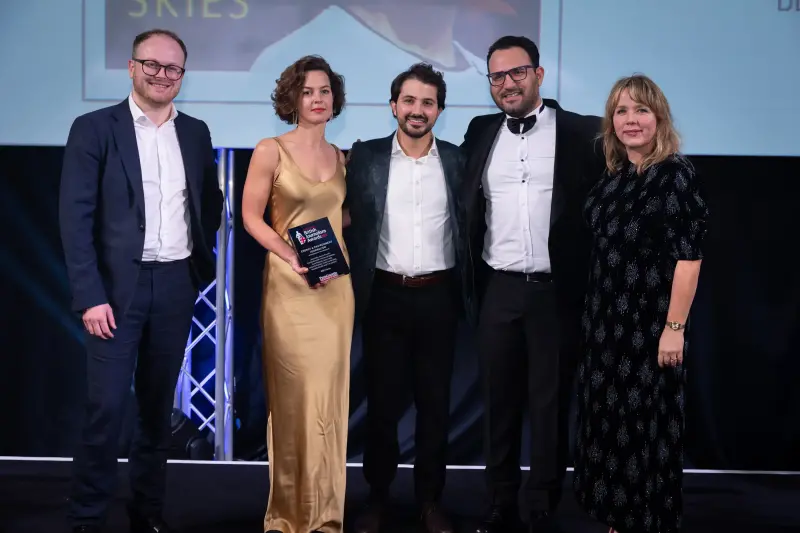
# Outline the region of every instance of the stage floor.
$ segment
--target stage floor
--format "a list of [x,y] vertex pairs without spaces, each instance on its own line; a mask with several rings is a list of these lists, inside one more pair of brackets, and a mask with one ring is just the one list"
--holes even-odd
[[[686,500],[685,533],[724,531],[728,533],[787,533],[800,531],[800,474],[686,473]],[[259,533],[268,492],[268,467],[262,463],[203,463],[171,462],[168,468],[168,520],[175,526],[192,533]],[[59,533],[65,530],[65,504],[71,463],[67,461],[24,460],[0,459],[0,533]],[[459,533],[467,533],[485,508],[482,470],[454,470],[448,471],[448,483],[443,503],[453,516]],[[393,488],[397,503],[396,515],[386,533],[415,533],[420,531],[414,516],[411,468],[401,468]],[[568,491],[557,516],[562,533],[605,533],[608,529],[592,522],[577,507]],[[120,463],[120,484],[117,498],[111,509],[107,531],[117,533],[128,532],[124,505],[129,493],[126,482],[127,462]],[[359,466],[348,468],[348,485],[347,522],[351,522],[368,493]]]

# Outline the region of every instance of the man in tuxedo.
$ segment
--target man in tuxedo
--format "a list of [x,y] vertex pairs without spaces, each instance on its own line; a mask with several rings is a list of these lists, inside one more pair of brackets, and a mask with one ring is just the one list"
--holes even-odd
[[129,97],[119,104],[80,116],[72,124],[65,150],[60,193],[60,226],[74,310],[80,313],[87,335],[87,395],[82,438],[74,459],[74,476],[70,502],[70,515],[74,532],[99,532],[116,485],[117,445],[125,404],[133,383],[138,413],[129,461],[133,500],[129,508],[132,533],[162,533],[171,531],[162,518],[168,448],[171,431],[170,418],[176,385],[200,284],[213,280],[215,272],[214,244],[223,206],[210,134],[205,122],[178,112],[172,102],[180,90],[186,59],[186,46],[176,34],[162,30],[152,30],[136,36],[128,66],[133,87]]
[[567,417],[585,287],[588,271],[589,237],[582,220],[582,206],[590,183],[602,172],[602,161],[596,157],[594,139],[600,128],[600,117],[582,116],[562,109],[555,100],[542,99],[539,90],[544,78],[537,47],[529,38],[506,36],[493,43],[487,55],[489,88],[500,113],[475,117],[470,123],[461,147],[467,160],[463,193],[469,256],[473,261],[465,282],[471,294],[469,316],[477,322],[478,347],[485,404],[485,462],[491,508],[477,532],[484,533],[507,532],[519,527],[518,498],[523,411],[527,407],[531,428],[530,470],[525,497],[530,508],[530,531],[545,531],[552,525],[551,514],[558,503],[567,460],[568,440]]
[[355,295],[357,320],[361,320],[367,391],[367,434],[364,455],[364,473],[371,490],[370,504],[356,522],[356,533],[378,533],[388,500],[390,487],[398,468],[399,450],[397,425],[412,395],[417,409],[416,432],[415,491],[424,527],[430,533],[451,533],[454,528],[438,504],[445,482],[450,390],[457,326],[461,308],[459,267],[463,267],[464,251],[458,195],[461,186],[462,162],[458,147],[435,137],[431,131],[445,106],[446,86],[442,75],[427,64],[417,64],[396,77],[391,86],[390,106],[399,126],[390,136],[353,144],[347,168],[348,205],[351,221],[348,246]]

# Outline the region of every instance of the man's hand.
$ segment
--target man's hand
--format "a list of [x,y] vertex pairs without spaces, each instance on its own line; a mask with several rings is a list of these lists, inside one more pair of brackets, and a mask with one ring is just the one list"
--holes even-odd
[[84,326],[87,332],[103,339],[109,339],[114,337],[111,329],[116,329],[116,324],[110,304],[102,304],[90,308],[85,311],[82,318]]

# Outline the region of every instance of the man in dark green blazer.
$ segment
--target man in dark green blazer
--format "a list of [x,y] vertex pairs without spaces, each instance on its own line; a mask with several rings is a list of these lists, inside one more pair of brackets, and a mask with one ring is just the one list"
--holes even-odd
[[465,266],[462,211],[458,204],[463,165],[459,147],[436,138],[431,131],[445,104],[446,87],[442,75],[427,64],[418,64],[397,76],[392,84],[390,104],[399,128],[388,137],[356,143],[351,150],[347,167],[347,201],[351,222],[347,239],[356,303],[356,320],[361,322],[368,405],[364,473],[371,488],[370,505],[355,524],[357,533],[377,533],[400,456],[397,425],[413,394],[417,412],[415,439],[415,490],[424,527],[430,533],[452,533],[452,525],[438,505],[445,484],[450,388],[458,321],[463,309],[462,270]]

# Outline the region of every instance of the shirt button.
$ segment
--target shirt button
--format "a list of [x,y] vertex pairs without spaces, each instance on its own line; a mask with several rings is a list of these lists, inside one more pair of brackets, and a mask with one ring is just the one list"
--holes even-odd
[[139,226],[139,230],[142,231],[146,230],[145,229],[145,226],[140,224]]

